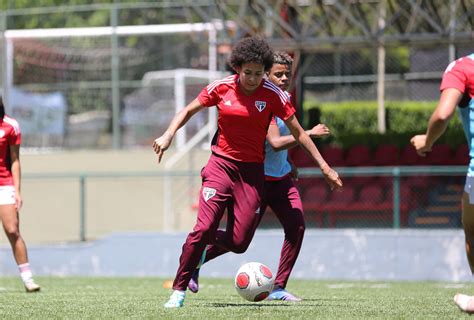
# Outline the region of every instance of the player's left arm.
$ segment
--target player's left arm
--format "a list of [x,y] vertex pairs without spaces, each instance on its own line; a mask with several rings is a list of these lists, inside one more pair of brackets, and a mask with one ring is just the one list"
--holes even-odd
[[9,148],[10,150],[11,168],[12,175],[14,187],[15,188],[16,206],[17,210],[21,210],[20,209],[22,205],[21,188],[21,174],[20,153],[20,144],[10,145]]
[[430,152],[433,145],[437,140],[445,131],[450,120],[455,112],[456,107],[463,97],[463,93],[455,88],[448,88],[442,91],[437,107],[433,112],[429,120],[427,130],[425,134],[414,136],[411,140],[411,144],[416,148],[417,152],[420,156],[425,156],[426,152]]

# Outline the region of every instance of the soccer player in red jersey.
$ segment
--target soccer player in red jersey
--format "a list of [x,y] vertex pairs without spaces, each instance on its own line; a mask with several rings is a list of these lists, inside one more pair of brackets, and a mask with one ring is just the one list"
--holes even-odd
[[40,286],[34,282],[28,260],[27,249],[19,229],[19,211],[22,205],[22,199],[20,191],[21,181],[20,149],[21,137],[20,127],[16,120],[6,115],[2,97],[0,97],[0,201],[0,217],[7,237],[12,247],[14,257],[19,268],[21,278],[27,292],[35,292],[40,290]]
[[[474,274],[474,139],[474,53],[456,60],[449,64],[443,76],[440,89],[441,95],[437,106],[430,117],[427,130],[425,134],[417,135],[412,138],[411,142],[420,156],[425,156],[427,152],[430,152],[435,141],[443,134],[447,127],[449,121],[454,114],[457,105],[470,150],[470,160],[464,190],[462,197],[462,222],[465,234],[465,245],[467,257],[470,268],[472,274]],[[469,313],[474,313],[474,296],[470,296],[463,294],[457,294],[454,298],[455,302],[462,311]]]
[[[173,284],[173,292],[165,308],[178,308],[183,306],[186,288],[192,275],[199,263],[207,244],[213,244],[235,253],[244,253],[248,247],[260,219],[260,205],[264,190],[264,144],[271,118],[274,114],[284,120],[293,135],[320,168],[326,180],[332,189],[342,187],[342,182],[337,174],[325,161],[310,138],[302,128],[294,114],[295,110],[285,93],[271,82],[263,79],[264,75],[273,65],[273,52],[266,41],[258,36],[241,39],[231,51],[230,63],[237,74],[211,83],[196,98],[174,117],[165,133],[154,141],[153,148],[160,162],[164,153],[168,148],[177,130],[181,127],[196,113],[206,107],[218,106],[218,130],[213,140],[212,153],[208,162],[201,172],[202,184],[197,222],[184,243],[179,265]],[[217,232],[218,227],[225,210],[232,203],[226,231]]]
[[[285,237],[281,252],[279,265],[275,280],[274,290],[269,295],[268,300],[300,301],[300,298],[292,294],[285,289],[291,273],[299,254],[303,240],[305,229],[304,213],[300,195],[293,181],[297,176],[297,168],[290,162],[287,149],[298,145],[283,120],[277,117],[273,117],[267,135],[267,141],[265,145],[265,159],[264,163],[265,177],[265,195],[262,200],[261,213],[260,217],[263,217],[266,207],[270,207],[277,217],[284,229]],[[269,80],[276,85],[286,93],[290,86],[292,75],[292,69],[293,59],[287,54],[283,52],[275,52],[273,66],[267,74]],[[227,252],[223,248],[211,245],[207,247],[202,259],[202,264]],[[312,137],[323,137],[331,133],[325,124],[318,124],[306,133]],[[198,292],[199,288],[198,278],[200,269],[196,269],[188,285],[191,292]]]

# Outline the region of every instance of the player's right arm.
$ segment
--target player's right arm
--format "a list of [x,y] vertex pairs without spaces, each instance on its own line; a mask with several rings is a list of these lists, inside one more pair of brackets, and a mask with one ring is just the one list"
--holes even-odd
[[430,117],[427,130],[425,134],[417,135],[410,140],[411,144],[416,148],[417,153],[421,156],[425,156],[426,152],[430,152],[433,145],[446,129],[449,121],[453,115],[457,106],[460,104],[463,99],[464,94],[466,94],[466,88],[469,78],[468,70],[470,70],[471,65],[465,63],[469,62],[468,58],[460,58],[450,63],[444,72],[440,87],[441,95],[437,106]]
[[433,145],[437,140],[445,131],[450,120],[455,112],[456,107],[463,97],[463,93],[455,88],[448,88],[443,90],[438,104],[430,117],[426,134],[418,135],[415,136],[411,139],[411,143],[415,148],[420,156],[425,156],[426,152],[430,152]]
[[195,99],[190,103],[183,109],[175,115],[166,131],[163,134],[163,135],[154,140],[153,144],[153,148],[155,152],[158,156],[158,163],[160,163],[164,152],[168,149],[177,130],[187,123],[190,118],[195,114],[203,109],[204,107],[198,99]]

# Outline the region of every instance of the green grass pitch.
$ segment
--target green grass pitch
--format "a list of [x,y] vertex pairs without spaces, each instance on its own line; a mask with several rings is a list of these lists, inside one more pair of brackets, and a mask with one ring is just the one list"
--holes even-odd
[[170,293],[170,289],[163,288],[165,279],[153,278],[37,277],[37,281],[42,285],[42,292],[26,294],[18,277],[0,278],[0,319],[204,319],[208,320],[223,319],[455,319],[470,318],[467,314],[461,313],[452,301],[455,292],[474,294],[474,284],[426,282],[392,282],[291,280],[287,288],[305,300],[299,303],[268,301],[253,303],[245,301],[235,292],[232,279],[201,279],[201,290],[196,295],[188,292],[184,307],[180,309],[167,310],[162,307]]

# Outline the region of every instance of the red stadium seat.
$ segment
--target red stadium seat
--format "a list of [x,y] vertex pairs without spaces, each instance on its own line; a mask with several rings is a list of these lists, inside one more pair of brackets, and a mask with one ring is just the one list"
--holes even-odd
[[328,186],[321,184],[315,184],[307,189],[302,198],[304,211],[307,218],[311,219],[316,221],[320,227],[322,227],[324,218],[323,206],[327,202],[328,192]]
[[[408,226],[408,219],[409,211],[417,207],[418,205],[417,200],[421,200],[422,195],[415,193],[408,188],[401,186],[399,195],[400,197],[399,201],[400,209],[400,222],[401,226]],[[391,210],[393,210],[393,189],[389,189],[386,198],[384,202],[390,205]]]
[[382,202],[383,200],[383,191],[382,186],[376,185],[369,185],[367,186],[362,188],[359,193],[359,197],[358,201],[359,203],[368,204],[377,204]]
[[[386,198],[384,194],[386,189],[382,184],[371,184],[361,187],[358,199],[352,198],[351,201],[335,207],[328,206],[328,222],[329,227],[335,227],[337,221],[350,219],[351,220],[368,220],[383,221],[393,223],[393,197]],[[408,207],[404,205],[401,205],[401,221],[402,225],[407,225]],[[345,201],[349,201],[350,196],[345,196]]]
[[350,186],[356,188],[354,189],[359,189],[364,186],[372,184],[376,182],[377,178],[373,176],[357,176],[353,177],[343,178],[344,187],[346,186]]
[[334,227],[336,219],[338,214],[350,210],[355,198],[355,189],[349,186],[344,186],[341,190],[333,191],[330,195],[327,203],[323,206],[324,212],[326,212],[328,216],[328,222],[330,228]]
[[323,157],[331,167],[340,167],[345,166],[344,153],[344,152],[340,147],[334,146],[328,146],[326,147],[321,149],[321,154]]
[[456,148],[454,156],[453,165],[468,165],[470,160],[469,152],[469,148],[467,144],[461,144]]
[[334,205],[339,206],[339,204],[345,205],[346,204],[350,203],[354,200],[355,196],[355,192],[354,188],[346,186],[339,190],[337,190],[330,193],[328,206],[329,205]]
[[328,188],[323,185],[317,184],[313,186],[308,188],[304,194],[304,198],[305,204],[314,204],[318,205],[323,204],[326,202],[328,194]]
[[304,150],[299,146],[297,146],[291,150],[290,157],[294,164],[298,167],[315,167],[315,165],[313,162]]
[[357,145],[352,147],[347,151],[346,158],[346,165],[349,166],[372,166],[373,162],[369,147],[365,145]]
[[434,144],[431,152],[427,153],[426,158],[426,164],[429,165],[451,165],[453,162],[453,155],[452,150],[450,146],[446,144]]
[[393,166],[398,165],[399,161],[399,150],[397,146],[390,144],[382,144],[377,147],[374,154],[374,165],[379,166]]
[[400,164],[403,165],[407,166],[414,165],[420,165],[424,162],[422,157],[418,155],[415,149],[411,144],[407,144],[401,151],[400,158]]

